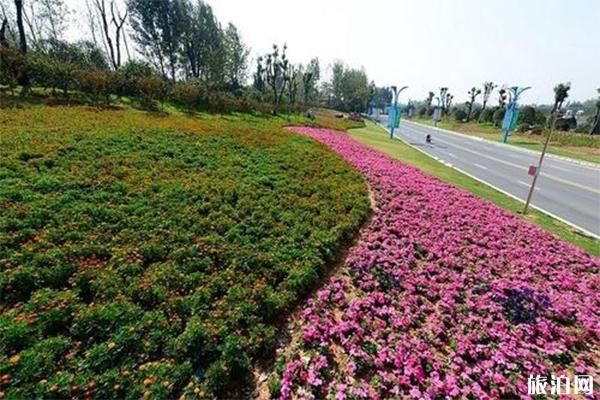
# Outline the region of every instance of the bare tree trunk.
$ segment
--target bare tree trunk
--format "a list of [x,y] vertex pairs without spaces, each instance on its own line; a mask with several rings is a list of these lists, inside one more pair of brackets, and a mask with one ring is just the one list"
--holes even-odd
[[483,115],[484,110],[486,109],[487,101],[488,100],[483,100],[482,104],[482,108],[477,120],[478,124],[481,120]]
[[7,44],[6,35],[6,31],[8,24],[8,22],[6,18],[4,18],[0,30],[0,46],[6,46]]
[[[21,54],[25,57],[27,54],[27,44],[25,30],[23,22],[23,0],[15,0],[16,13],[17,23],[19,33],[20,47]],[[28,92],[30,83],[28,74],[25,68],[19,76],[18,82],[23,88],[23,93]]]
[[115,70],[119,67],[116,60],[115,53],[112,40],[110,36],[109,27],[107,16],[105,0],[94,0],[97,9],[99,13],[102,24],[105,39],[107,43],[108,48],[111,61]]
[[17,23],[19,34],[20,46],[20,50],[23,55],[26,55],[27,51],[27,46],[25,30],[23,20],[23,0],[15,0],[16,13]]
[[112,23],[114,24],[115,28],[116,51],[117,55],[116,61],[116,65],[115,69],[119,68],[121,64],[121,51],[120,47],[121,36],[125,36],[123,32],[123,27],[125,23],[127,16],[128,11],[126,10],[124,15],[121,17],[119,11],[115,12],[114,2],[111,2],[111,7]]

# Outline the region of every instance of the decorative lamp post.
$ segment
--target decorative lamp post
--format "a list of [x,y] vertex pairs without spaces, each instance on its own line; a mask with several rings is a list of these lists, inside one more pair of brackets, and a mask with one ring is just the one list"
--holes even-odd
[[518,118],[519,112],[518,105],[518,101],[521,94],[532,87],[528,87],[520,88],[517,86],[513,87],[509,88],[511,96],[511,99],[507,107],[504,117],[502,125],[503,135],[503,142],[507,143],[510,135],[510,131],[515,129]]
[[391,105],[389,114],[388,119],[388,123],[390,130],[390,139],[393,139],[394,135],[394,129],[399,127],[400,119],[400,109],[398,105],[398,100],[400,93],[404,90],[408,88],[408,86],[404,86],[398,90],[397,86],[391,86],[392,91],[394,100],[392,105]]

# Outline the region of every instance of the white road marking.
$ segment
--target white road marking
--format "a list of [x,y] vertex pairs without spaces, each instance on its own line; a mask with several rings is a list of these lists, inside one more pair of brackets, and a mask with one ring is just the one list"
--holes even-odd
[[[526,183],[526,182],[519,180],[517,182],[522,185],[527,186],[525,187],[530,187],[531,185],[530,183]],[[537,191],[539,191],[539,187],[536,186],[534,190]]]
[[560,170],[567,172],[569,171],[568,169],[553,165],[549,165],[550,168],[552,168]]
[[482,165],[477,163],[473,163],[473,165],[477,167],[482,169],[487,170],[488,168]]
[[455,155],[452,153],[449,152],[447,153],[450,157],[457,158],[456,155]]

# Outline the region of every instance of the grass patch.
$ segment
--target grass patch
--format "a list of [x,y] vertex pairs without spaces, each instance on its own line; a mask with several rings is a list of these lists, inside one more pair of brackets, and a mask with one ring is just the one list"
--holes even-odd
[[269,352],[275,344],[277,321],[310,289],[343,243],[353,238],[369,209],[368,193],[362,176],[337,155],[305,137],[286,132],[281,126],[302,123],[303,118],[267,118],[245,115],[195,115],[148,113],[125,108],[106,110],[88,107],[37,106],[0,110],[0,327],[0,371],[3,394],[10,398],[177,398],[183,394],[202,397],[225,396],[228,389],[247,378],[253,362]]
[[600,241],[584,236],[569,226],[545,214],[533,209],[529,211],[527,215],[522,215],[523,204],[497,191],[489,186],[467,176],[445,165],[418,151],[399,140],[390,141],[387,131],[371,122],[367,122],[366,128],[348,130],[349,134],[354,138],[367,145],[402,161],[415,166],[427,173],[467,190],[476,195],[492,202],[516,214],[520,217],[532,222],[553,233],[562,239],[580,247],[593,255],[600,256]]
[[[548,152],[553,154],[572,158],[590,162],[600,163],[600,137],[583,134],[562,132],[557,131],[553,134],[552,139],[548,147]],[[463,123],[450,119],[444,119],[437,125],[441,128],[498,142],[502,142],[502,130],[489,123],[478,124],[473,122]],[[533,135],[513,131],[508,144],[514,146],[542,152],[545,137],[541,135]],[[428,125],[434,125],[430,118],[425,119],[417,119],[414,121]]]

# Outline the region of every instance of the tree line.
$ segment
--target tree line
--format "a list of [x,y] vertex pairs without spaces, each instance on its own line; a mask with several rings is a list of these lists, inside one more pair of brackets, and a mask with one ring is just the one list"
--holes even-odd
[[[458,122],[474,122],[500,127],[504,118],[507,106],[513,101],[513,93],[505,85],[500,86],[490,81],[484,83],[480,86],[474,86],[467,91],[468,100],[463,104],[453,106],[452,102],[454,97],[446,87],[439,88],[437,93],[430,91],[426,99],[418,103],[417,113],[419,117],[432,116],[434,107],[439,106],[443,116],[453,117]],[[517,123],[517,131],[530,131],[534,133],[540,133],[548,123],[550,113],[557,113],[557,129],[565,131],[574,130],[579,133],[600,134],[600,98],[582,103],[572,104],[573,108],[584,110],[587,117],[582,121],[578,121],[572,110],[565,110],[563,106],[569,95],[571,83],[558,83],[554,88],[554,103],[550,105],[526,105],[520,107]],[[497,103],[490,105],[490,100],[496,88]]]
[[[13,92],[19,86],[24,94],[32,87],[45,88],[52,95],[73,98],[73,93],[83,93],[96,103],[110,103],[117,96],[131,96],[145,105],[157,105],[166,100],[180,103],[187,107],[223,111],[262,111],[299,110],[315,104],[322,104],[345,111],[364,111],[376,88],[373,82],[369,83],[364,70],[347,67],[340,61],[333,64],[331,82],[321,82],[321,67],[317,57],[304,64],[291,62],[287,55],[287,46],[274,45],[272,50],[256,58],[253,74],[249,74],[250,52],[236,26],[231,23],[224,27],[218,20],[209,4],[201,0],[82,0],[85,12],[75,16],[66,6],[64,0],[0,0],[0,83]],[[77,18],[88,26],[89,38],[71,42],[64,39],[68,20]]]

